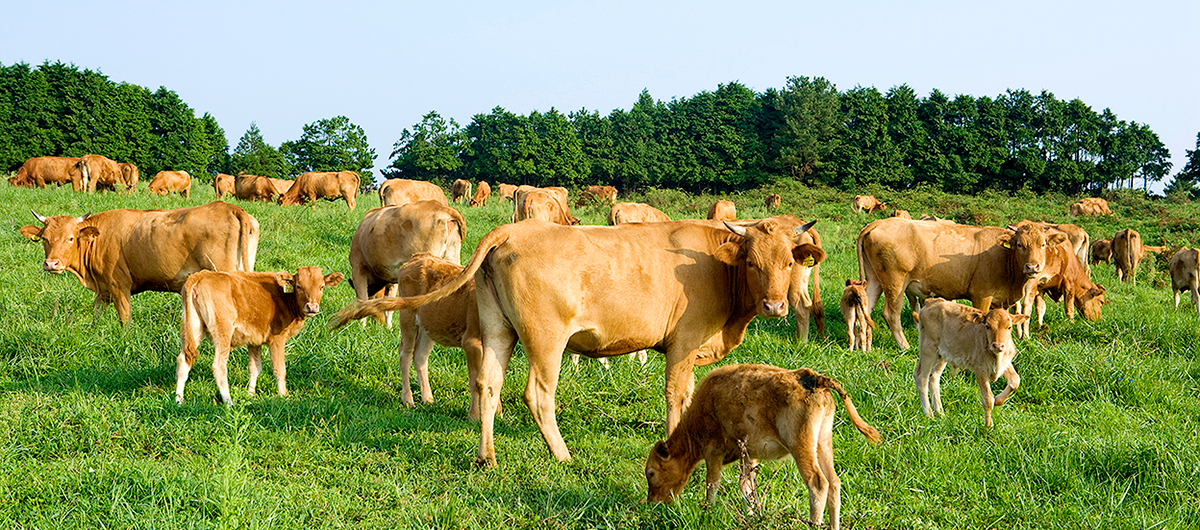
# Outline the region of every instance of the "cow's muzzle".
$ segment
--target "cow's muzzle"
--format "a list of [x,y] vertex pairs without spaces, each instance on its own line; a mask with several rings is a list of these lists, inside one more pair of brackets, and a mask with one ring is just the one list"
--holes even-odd
[[773,302],[765,299],[762,303],[761,312],[763,316],[774,317],[779,317],[786,316],[788,309],[788,305],[786,301],[779,301]]
[[1042,266],[1040,263],[1027,263],[1024,268],[1024,272],[1027,277],[1033,277],[1041,272]]
[[306,303],[303,309],[305,316],[314,316],[320,312],[320,308],[319,304],[313,303]]
[[60,260],[54,259],[46,259],[43,264],[43,270],[50,273],[59,274],[65,271],[65,267]]

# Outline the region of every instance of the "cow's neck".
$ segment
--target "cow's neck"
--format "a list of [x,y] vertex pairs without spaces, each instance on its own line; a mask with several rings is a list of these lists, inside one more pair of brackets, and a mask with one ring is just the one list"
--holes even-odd
[[[704,459],[705,440],[719,439],[720,432],[707,432],[705,425],[712,426],[716,425],[715,421],[697,421],[692,419],[699,415],[685,413],[684,418],[667,439],[666,443],[670,459],[679,459],[686,464],[687,475],[691,472],[700,461]],[[691,407],[698,407],[698,403],[693,402]]]

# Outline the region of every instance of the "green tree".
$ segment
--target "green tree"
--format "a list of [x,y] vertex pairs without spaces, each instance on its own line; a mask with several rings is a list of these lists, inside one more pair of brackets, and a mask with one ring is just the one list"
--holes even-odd
[[1173,180],[1167,187],[1165,191],[1169,194],[1176,193],[1187,193],[1193,198],[1200,196],[1200,133],[1197,133],[1196,148],[1191,150],[1186,150],[1186,161],[1185,165],[1175,176]]
[[365,176],[370,174],[369,168],[373,166],[376,156],[374,149],[370,147],[364,130],[344,116],[338,116],[305,125],[300,139],[283,143],[279,148],[295,173],[314,171],[355,171]]
[[911,183],[911,173],[903,164],[903,156],[889,133],[888,107],[886,98],[873,87],[867,88],[859,86],[841,95],[840,113],[844,118],[844,127],[840,141],[841,148],[834,153],[833,159],[836,163],[839,186],[846,190],[862,184],[873,183],[899,188],[907,188]]
[[244,173],[279,178],[288,176],[290,166],[280,151],[266,143],[256,123],[252,122],[249,129],[243,134],[231,155],[229,174]]
[[824,78],[790,77],[785,88],[781,92],[782,98],[781,107],[784,117],[784,124],[779,133],[779,165],[793,177],[799,179],[814,173],[815,180],[833,184],[837,179],[836,168],[826,166],[832,162],[832,155],[840,146],[840,135],[843,119],[841,115],[839,95],[834,85]]
[[395,143],[391,154],[392,162],[383,172],[385,178],[403,178],[423,180],[443,179],[454,175],[463,164],[460,156],[466,141],[466,134],[452,118],[447,122],[435,110],[424,115],[421,122],[413,126],[412,130],[406,129]]

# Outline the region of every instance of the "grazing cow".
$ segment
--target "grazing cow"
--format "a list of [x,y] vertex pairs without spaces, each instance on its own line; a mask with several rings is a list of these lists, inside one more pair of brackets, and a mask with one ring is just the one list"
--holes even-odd
[[852,211],[859,212],[873,213],[877,211],[881,211],[886,209],[886,204],[882,202],[870,195],[856,195],[852,201]]
[[68,271],[75,275],[84,287],[96,293],[93,307],[97,317],[108,303],[114,303],[120,322],[128,322],[131,317],[130,296],[143,291],[179,292],[188,276],[198,270],[253,271],[259,237],[259,222],[241,208],[218,201],[206,205],[169,210],[112,210],[80,217],[57,216],[45,217],[33,212],[44,227],[24,226],[19,233],[35,241],[41,240],[45,249],[44,271],[56,274]]
[[9,179],[9,183],[18,186],[45,188],[47,183],[53,183],[59,185],[70,183],[75,191],[85,191],[88,186],[85,176],[77,167],[80,157],[63,157],[45,156],[31,158],[25,161],[14,176]]
[[514,200],[514,196],[516,189],[517,191],[518,186],[509,184],[499,183],[498,187],[501,197],[504,199]]
[[810,523],[819,525],[827,507],[830,529],[837,530],[840,523],[840,481],[834,469],[832,442],[832,431],[836,409],[833,391],[838,394],[854,426],[872,443],[880,443],[880,434],[859,416],[849,396],[837,381],[807,368],[791,370],[765,365],[748,364],[721,367],[711,372],[702,382],[678,426],[666,441],[657,442],[648,454],[645,470],[648,487],[647,502],[670,502],[681,492],[694,468],[703,460],[706,465],[706,504],[712,505],[719,489],[723,465],[741,460],[740,490],[752,506],[756,506],[754,483],[757,461],[761,459],[772,460],[791,455],[809,491]]
[[178,193],[186,198],[190,197],[191,178],[188,172],[184,171],[171,171],[165,170],[157,173],[148,186],[148,190],[153,193],[164,196],[170,193]]
[[774,210],[781,207],[781,196],[776,193],[772,193],[765,198],[764,205],[768,210]]
[[356,205],[356,196],[359,188],[360,178],[358,173],[354,171],[340,171],[338,172],[307,172],[298,176],[288,191],[282,195],[280,201],[280,205],[300,205],[319,198],[324,198],[331,201],[341,197],[346,201],[349,209],[353,210]]
[[849,352],[858,349],[864,351],[872,351],[873,330],[875,326],[866,305],[867,301],[866,288],[867,282],[863,280],[846,280],[846,286],[840,304],[841,311],[846,323],[848,332]]
[[1086,198],[1074,203],[1070,207],[1070,215],[1074,217],[1079,216],[1089,216],[1114,215],[1109,207],[1107,201],[1101,198]]
[[227,405],[232,405],[227,375],[227,363],[231,349],[245,345],[248,350],[248,394],[256,394],[256,383],[262,367],[261,346],[267,344],[279,396],[286,396],[285,343],[303,328],[306,318],[318,314],[324,289],[339,284],[343,278],[342,273],[323,274],[320,267],[299,267],[296,273],[234,272],[199,271],[188,278],[182,290],[183,305],[181,331],[182,350],[177,359],[176,402],[182,404],[184,387],[196,358],[199,344],[206,334],[214,345],[213,377],[218,387],[220,401]]
[[[496,465],[493,435],[494,417],[506,366],[518,339],[524,347],[530,370],[524,398],[553,456],[560,461],[571,458],[557,426],[554,397],[564,350],[596,358],[621,355],[647,348],[666,353],[667,430],[673,431],[693,388],[692,368],[717,362],[740,342],[755,315],[774,317],[787,315],[791,265],[797,261],[824,260],[824,252],[814,245],[795,245],[795,237],[807,231],[815,221],[793,229],[769,219],[749,228],[730,224],[720,229],[692,222],[622,224],[615,226],[562,226],[536,220],[499,226],[482,239],[461,275],[435,291],[420,297],[400,299],[390,308],[417,307],[449,295],[474,278],[476,284],[483,349],[482,366],[472,384],[481,396],[481,439],[478,456],[480,462]],[[353,305],[340,311],[333,323],[341,325],[355,316]]]
[[1090,250],[1090,263],[1097,263],[1101,262],[1106,263],[1112,263],[1112,239],[1102,239],[1092,243]]
[[[1063,302],[1065,312],[1070,320],[1074,320],[1076,308],[1090,321],[1100,321],[1102,306],[1107,303],[1105,297],[1106,289],[1101,285],[1092,283],[1086,270],[1080,262],[1068,242],[1046,247],[1047,257],[1043,273],[1046,278],[1035,285],[1026,293],[1018,307],[1019,312],[1029,315],[1036,309],[1038,326],[1043,326],[1046,307],[1045,296],[1049,295],[1051,299]],[[1029,320],[1018,326],[1018,338],[1029,337]]]
[[217,199],[223,199],[226,195],[235,196],[235,176],[223,173],[218,173],[213,180],[214,189]]
[[129,163],[118,163],[126,189],[127,193],[132,193],[136,191],[139,180],[139,171],[136,165]]
[[1136,283],[1136,270],[1143,256],[1143,248],[1140,234],[1132,229],[1123,229],[1115,234],[1112,240],[1112,254],[1119,281]]
[[118,184],[126,185],[120,165],[116,162],[104,156],[91,154],[82,156],[75,165],[78,171],[82,172],[88,188],[89,193],[94,192],[98,189],[115,191]]
[[404,179],[388,179],[379,188],[379,193],[382,206],[398,206],[424,200],[432,200],[444,205],[449,205],[444,191],[438,186],[430,182],[424,181]]
[[[980,391],[986,426],[990,428],[993,424],[991,413],[993,406],[1000,406],[1019,385],[1020,378],[1011,362],[1017,353],[1012,338],[1011,326],[1029,320],[1027,315],[1012,315],[1002,309],[983,311],[940,298],[931,298],[926,300],[919,314],[920,353],[914,376],[922,408],[925,414],[931,417],[943,414],[940,392],[940,376],[948,363],[973,372]],[[993,398],[990,385],[1001,377],[1006,379],[1006,389]],[[929,400],[932,392],[932,408]]]
[[607,220],[609,226],[626,223],[666,222],[671,221],[669,216],[661,211],[653,207],[643,203],[637,203],[624,202],[615,204],[611,207]]
[[1032,224],[1040,227],[1047,231],[1055,231],[1060,232],[1067,236],[1072,251],[1084,269],[1086,273],[1090,274],[1089,260],[1088,259],[1091,246],[1090,236],[1083,228],[1073,224],[1058,224],[1023,220],[1010,226],[1019,227],[1028,224]]
[[451,203],[468,203],[468,200],[471,195],[472,186],[469,181],[462,179],[456,179],[453,183],[451,189]]
[[514,216],[514,223],[527,219],[538,219],[562,225],[570,226],[581,222],[578,218],[572,216],[561,195],[549,189],[543,188],[535,188],[520,195],[517,201]]
[[[460,262],[461,246],[465,236],[465,220],[460,212],[436,201],[424,200],[408,204],[376,208],[367,212],[353,235],[350,248],[351,283],[359,301],[386,294],[385,290],[394,290],[400,267],[416,253],[427,252],[456,264]],[[390,328],[391,320],[389,314],[385,321]]]
[[268,177],[268,179],[276,190],[276,194],[281,196],[287,193],[291,188],[295,181],[286,179],[272,178]]
[[240,174],[233,178],[233,192],[235,197],[241,200],[248,201],[274,202],[280,195],[277,189],[270,178],[262,176],[246,174]]
[[1043,279],[1048,256],[1045,248],[1067,241],[1067,236],[1059,232],[1049,233],[1033,225],[1011,228],[969,226],[940,221],[915,221],[898,218],[886,218],[870,222],[859,234],[856,246],[861,279],[867,280],[868,307],[873,309],[881,293],[886,297],[883,314],[896,341],[902,350],[910,347],[901,327],[901,314],[906,296],[914,312],[919,309],[921,299],[937,296],[949,299],[969,299],[976,308],[987,309],[995,302],[1001,307],[1008,307],[1023,299],[1029,283]]
[[906,219],[912,219],[910,213],[906,210],[900,209],[896,209],[891,213],[890,217],[894,217]]
[[707,219],[712,220],[736,220],[737,217],[735,204],[731,201],[725,200],[718,200],[711,205],[707,215]]
[[470,199],[468,206],[471,207],[485,206],[491,194],[491,189],[489,184],[485,181],[479,181],[476,187],[475,195]]
[[1178,310],[1180,303],[1180,291],[1190,291],[1193,303],[1198,314],[1200,314],[1200,250],[1184,247],[1175,253],[1170,260],[1169,265],[1175,309]]
[[615,204],[618,193],[616,187],[605,185],[590,185],[585,188],[577,206],[590,202],[595,203],[605,202],[611,205]]

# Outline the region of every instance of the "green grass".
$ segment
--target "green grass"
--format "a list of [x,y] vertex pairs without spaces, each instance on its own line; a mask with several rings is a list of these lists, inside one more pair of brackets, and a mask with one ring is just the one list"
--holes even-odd
[[[806,528],[807,495],[791,460],[765,463],[758,481],[765,514],[748,519],[736,487],[736,466],[729,467],[717,506],[702,510],[703,471],[696,471],[678,503],[646,506],[642,467],[648,449],[663,436],[663,358],[652,355],[648,366],[618,358],[609,371],[590,361],[564,366],[558,391],[559,423],[574,460],[553,462],[521,399],[526,371],[523,355],[514,356],[502,397],[505,414],[496,422],[498,469],[477,469],[473,462],[479,426],[467,420],[466,368],[460,350],[437,348],[430,361],[435,403],[406,409],[401,403],[396,334],[374,323],[327,331],[327,314],[353,300],[353,290],[343,285],[326,292],[325,310],[288,344],[289,398],[278,398],[266,369],[256,398],[245,395],[245,349],[236,350],[229,366],[235,407],[214,405],[210,344],[203,347],[180,407],[173,400],[175,358],[179,351],[179,296],[148,292],[133,297],[133,324],[122,328],[111,308],[93,323],[90,293],[72,277],[41,272],[42,248],[16,233],[33,215],[75,215],[115,208],[171,208],[211,201],[212,187],[197,187],[192,198],[77,194],[67,189],[19,190],[0,184],[0,217],[4,222],[0,277],[0,528]],[[1101,322],[1066,321],[1060,305],[1049,309],[1046,326],[1018,345],[1022,386],[1011,401],[995,410],[995,428],[984,429],[975,385],[965,373],[943,378],[946,416],[932,421],[921,414],[912,380],[915,351],[898,351],[880,319],[875,352],[847,352],[837,306],[843,280],[858,275],[852,246],[859,228],[877,216],[853,214],[847,193],[780,184],[785,212],[817,219],[829,257],[822,267],[823,300],[830,320],[827,340],[793,344],[790,321],[755,319],[744,343],[724,361],[812,367],[843,382],[864,418],[882,432],[884,444],[871,446],[839,415],[834,444],[843,488],[843,524],[849,528],[1195,528],[1200,526],[1200,361],[1200,321],[1193,311],[1174,311],[1162,264],[1144,263],[1137,286],[1117,283],[1111,266],[1096,266],[1092,276],[1110,290]],[[366,195],[355,212],[339,202],[289,208],[238,202],[262,223],[258,270],[291,270],[305,264],[348,273],[348,244],[360,217],[379,199]],[[890,205],[967,222],[1001,224],[1026,218],[1066,222],[1069,197],[1025,194],[964,197],[926,190],[898,193],[867,189]],[[1140,231],[1147,244],[1200,242],[1200,206],[1111,196],[1115,218],[1077,220],[1098,239],[1130,225]],[[651,189],[633,199],[652,203],[675,217],[701,217],[714,197]],[[499,201],[467,211],[469,250],[492,227],[508,220],[507,202]],[[763,216],[763,191],[734,196],[741,217]],[[587,224],[604,224],[605,208],[588,206],[574,211]]]

